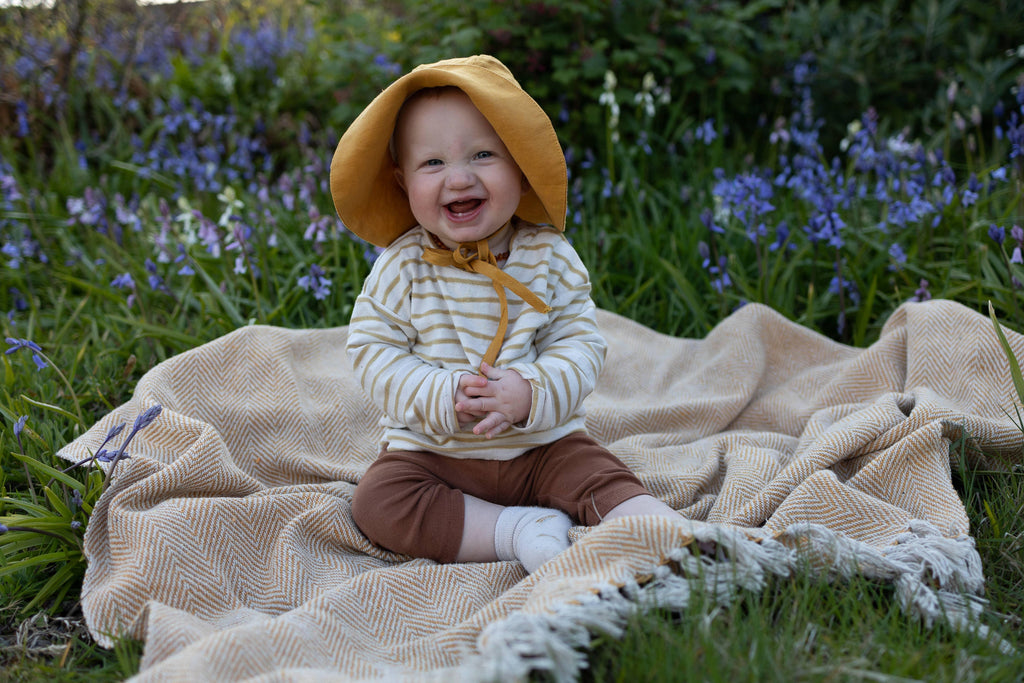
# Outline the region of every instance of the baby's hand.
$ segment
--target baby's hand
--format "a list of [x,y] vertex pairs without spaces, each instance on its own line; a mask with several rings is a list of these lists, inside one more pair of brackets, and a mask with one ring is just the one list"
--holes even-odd
[[514,370],[503,370],[491,367],[485,363],[480,366],[485,377],[467,375],[460,378],[455,407],[462,424],[461,416],[469,415],[482,420],[472,428],[475,434],[485,434],[487,438],[491,438],[513,425],[528,418],[532,405],[532,385]]
[[459,377],[458,384],[456,388],[455,399],[456,415],[460,428],[464,428],[469,424],[479,421],[486,417],[486,413],[476,413],[463,409],[471,397],[466,393],[466,389],[471,387],[476,388],[481,388],[486,386],[489,380],[485,377],[479,375],[469,374],[464,374]]

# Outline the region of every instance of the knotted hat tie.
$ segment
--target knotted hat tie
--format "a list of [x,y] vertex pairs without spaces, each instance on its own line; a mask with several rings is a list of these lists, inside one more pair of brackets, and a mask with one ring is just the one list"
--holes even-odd
[[508,322],[508,309],[506,289],[513,292],[540,313],[547,313],[552,309],[523,284],[498,267],[496,257],[491,253],[487,240],[483,239],[474,243],[462,243],[454,250],[443,248],[424,248],[423,259],[429,263],[439,266],[451,266],[467,272],[473,272],[486,276],[491,280],[501,306],[501,315],[498,329],[485,354],[483,361],[493,367],[506,333]]

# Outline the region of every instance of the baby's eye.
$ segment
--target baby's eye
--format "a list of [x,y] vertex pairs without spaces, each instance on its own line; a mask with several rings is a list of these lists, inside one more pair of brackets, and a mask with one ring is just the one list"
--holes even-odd
[[493,156],[493,153],[489,151],[482,151],[475,154],[476,158],[481,159],[488,158]]
[[429,166],[438,166],[442,164],[443,162],[439,159],[430,159],[426,161],[424,165]]

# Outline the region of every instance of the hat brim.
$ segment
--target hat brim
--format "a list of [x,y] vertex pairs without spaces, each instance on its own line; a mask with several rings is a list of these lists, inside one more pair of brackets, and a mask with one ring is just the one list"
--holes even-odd
[[550,224],[564,231],[567,196],[567,177],[565,159],[550,119],[536,101],[520,87],[510,72],[496,58],[480,55],[475,57],[448,60],[418,67],[394,82],[374,99],[349,127],[340,139],[331,164],[330,186],[337,213],[348,230],[374,245],[385,247],[417,223],[410,209],[407,197],[395,179],[389,144],[400,109],[410,95],[423,88],[453,86],[465,92],[501,138],[528,181],[529,187],[521,199],[516,215],[529,222]]

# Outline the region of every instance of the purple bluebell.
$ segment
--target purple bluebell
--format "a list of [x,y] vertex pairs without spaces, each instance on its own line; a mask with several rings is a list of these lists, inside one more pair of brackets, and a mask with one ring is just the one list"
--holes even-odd
[[981,189],[981,185],[975,173],[972,173],[969,178],[967,187],[963,191],[961,197],[961,202],[964,207],[969,207],[976,203]]
[[15,104],[17,125],[16,136],[20,138],[28,137],[30,130],[28,118],[28,108],[27,104],[24,100],[20,100]]
[[1006,238],[1006,230],[1003,226],[993,223],[988,226],[988,235],[992,240],[994,242],[1001,245]]
[[332,280],[325,277],[325,272],[319,265],[314,263],[309,268],[308,274],[301,276],[298,280],[297,284],[303,290],[312,292],[315,300],[322,300],[330,295]]
[[158,267],[150,258],[146,258],[144,264],[145,269],[148,273],[147,280],[150,288],[155,291],[167,291],[167,288],[162,277],[158,273]]
[[21,435],[28,418],[26,414],[17,419],[13,427],[13,433],[17,441],[19,450],[24,455],[24,450],[21,438]]
[[135,285],[134,281],[130,273],[126,272],[115,277],[111,282],[112,287],[120,289],[134,289]]
[[383,251],[382,247],[377,246],[367,243],[363,253],[363,257],[367,264],[372,266]]
[[789,241],[790,230],[786,221],[782,221],[775,227],[776,239],[769,247],[769,251],[777,251],[785,247],[791,250],[795,249],[796,245]]
[[9,355],[23,349],[27,349],[36,352],[42,352],[41,347],[32,340],[8,337],[5,340],[10,347],[4,351],[5,355]]
[[721,179],[714,185],[713,192],[716,197],[720,197],[723,205],[737,220],[744,229],[749,239],[754,242],[767,235],[767,227],[764,221],[764,216],[774,211],[776,207],[771,203],[774,193],[772,184],[767,178],[755,173],[746,173],[727,180]]
[[697,127],[695,134],[696,139],[702,142],[706,145],[710,145],[718,136],[714,124],[714,118],[708,118]]
[[895,242],[890,245],[889,254],[891,261],[889,268],[890,271],[899,271],[907,261],[907,255],[902,247],[899,243]]
[[725,230],[715,222],[713,213],[710,209],[706,208],[701,211],[700,220],[709,231],[721,234],[725,232]]
[[712,288],[717,292],[722,293],[726,287],[731,286],[732,282],[730,277],[726,268],[728,260],[725,256],[719,257],[716,264],[713,260],[710,249],[704,241],[698,241],[698,253],[702,259],[702,267],[706,269],[709,274],[713,276],[710,281]]

